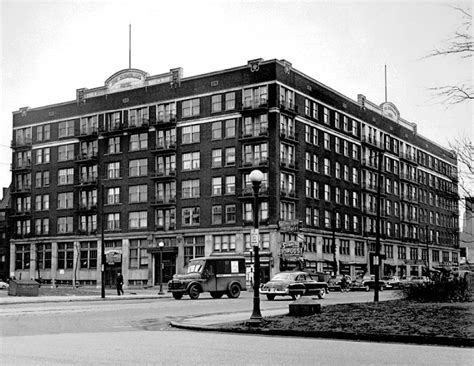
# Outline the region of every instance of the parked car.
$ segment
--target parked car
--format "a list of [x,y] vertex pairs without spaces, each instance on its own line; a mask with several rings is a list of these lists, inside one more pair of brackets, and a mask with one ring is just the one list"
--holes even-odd
[[174,274],[173,279],[168,282],[168,292],[172,293],[174,299],[179,300],[186,294],[192,299],[197,299],[202,292],[209,292],[212,297],[216,299],[222,297],[225,293],[230,298],[238,298],[241,292],[246,290],[246,277],[245,256],[216,256],[202,257],[190,260],[186,274]]
[[401,286],[408,286],[412,284],[417,284],[428,283],[431,281],[429,277],[425,276],[410,276],[401,280]]
[[[335,277],[331,277],[328,282],[328,287],[330,291],[341,291],[341,287],[342,275],[339,275]],[[352,286],[353,280],[350,276],[346,275],[347,285],[350,288]]]
[[401,281],[399,277],[397,276],[384,276],[383,279],[389,286],[395,289],[397,289],[401,287]]
[[0,281],[0,289],[7,289],[9,288],[9,284],[3,281]]
[[[375,289],[375,278],[374,274],[369,276],[365,276],[361,278],[360,277],[356,279],[357,280],[353,282],[351,286],[351,290],[359,290],[370,291],[371,289]],[[382,291],[386,289],[393,287],[387,283],[388,282],[380,278],[379,281],[379,290]]]
[[308,295],[316,295],[320,298],[323,299],[328,291],[328,283],[324,282],[318,281],[316,276],[313,277],[312,275],[306,272],[298,271],[293,272],[281,272],[277,274],[268,282],[263,285],[260,290],[260,294],[266,295],[267,299],[271,301],[275,299],[276,296],[290,296],[294,299],[299,296]]

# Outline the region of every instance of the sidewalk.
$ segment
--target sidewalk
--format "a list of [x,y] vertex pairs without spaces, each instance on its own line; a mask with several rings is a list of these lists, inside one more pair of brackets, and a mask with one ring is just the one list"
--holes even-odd
[[9,305],[35,303],[73,302],[82,301],[111,301],[135,299],[153,299],[171,297],[171,293],[168,293],[166,288],[163,288],[163,295],[158,295],[159,287],[141,288],[132,288],[124,289],[124,295],[118,297],[116,290],[108,288],[105,291],[105,298],[101,298],[101,289],[94,287],[79,287],[75,289],[71,287],[62,287],[52,288],[47,285],[40,287],[39,296],[8,296],[8,289],[0,290],[0,306]]

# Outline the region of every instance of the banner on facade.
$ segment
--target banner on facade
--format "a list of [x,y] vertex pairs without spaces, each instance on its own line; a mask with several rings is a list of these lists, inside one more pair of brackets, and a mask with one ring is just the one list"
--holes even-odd
[[303,255],[303,246],[301,242],[295,241],[290,241],[286,242],[282,242],[280,248],[280,255],[283,260],[290,261],[297,261],[301,259]]

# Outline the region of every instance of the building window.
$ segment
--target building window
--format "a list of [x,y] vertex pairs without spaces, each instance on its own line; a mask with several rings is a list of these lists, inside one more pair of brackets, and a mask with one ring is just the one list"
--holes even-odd
[[129,203],[147,202],[148,201],[148,197],[147,190],[148,186],[146,185],[137,185],[135,186],[129,186]]
[[133,151],[144,150],[148,149],[148,133],[142,133],[140,134],[134,134],[130,136],[130,138],[129,151]]
[[213,245],[214,251],[219,252],[235,251],[236,245],[236,235],[214,235],[213,238]]
[[235,223],[236,221],[236,205],[232,204],[233,205],[226,205],[225,208],[225,222],[229,224],[230,223]]
[[[65,169],[59,169],[58,172],[58,185],[62,185],[73,184],[74,182],[74,168],[69,168]],[[48,180],[48,184],[49,186],[49,182]]]
[[398,246],[398,259],[407,259],[406,256],[406,247],[402,246]]
[[212,225],[221,225],[222,223],[222,206],[220,205],[214,205],[216,206],[212,206]]
[[325,124],[329,124],[330,123],[329,118],[329,111],[325,106],[323,109],[323,120]]
[[87,234],[95,234],[97,230],[97,215],[81,215],[79,218],[79,229],[80,233]]
[[112,137],[108,139],[108,154],[114,154],[119,153],[121,152],[120,147],[120,137]]
[[329,176],[331,175],[330,166],[330,160],[326,158],[324,160],[324,174]]
[[231,194],[235,194],[235,176],[226,176],[225,179],[225,193],[226,195]]
[[111,213],[107,214],[107,230],[111,230],[109,231],[116,230],[120,230],[120,213]]
[[212,138],[213,140],[217,140],[222,139],[222,121],[217,121],[219,122],[213,122],[212,125]]
[[86,269],[98,268],[97,267],[97,242],[81,242],[80,245],[80,257],[81,263],[80,267]]
[[189,260],[194,258],[203,257],[205,253],[205,236],[191,236],[184,238],[184,262],[186,266],[189,262]]
[[393,245],[389,245],[387,244],[385,245],[384,246],[384,252],[387,258],[393,259]]
[[331,187],[327,184],[325,184],[324,187],[324,198],[326,201],[330,201],[331,199]]
[[149,120],[148,106],[143,108],[133,109],[128,111],[128,126],[131,127],[146,125],[148,124]]
[[148,243],[146,239],[130,239],[130,260],[129,269],[135,269],[144,268],[148,267],[148,252],[147,254]]
[[58,224],[58,234],[68,233],[72,233],[73,231],[73,218],[72,216],[69,216],[65,217],[59,217],[57,222]]
[[199,143],[200,141],[200,125],[195,125],[191,126],[187,126],[182,128],[182,143],[184,144]]
[[243,96],[243,102],[244,108],[256,107],[268,104],[267,103],[267,97],[268,93],[267,86],[261,86],[254,88],[244,89]]
[[17,244],[15,247],[15,269],[18,270],[22,270],[29,269],[30,267],[30,244]]
[[58,132],[58,137],[60,138],[65,137],[74,136],[74,121],[64,121],[59,123]]
[[213,177],[212,180],[212,196],[218,196],[222,195],[222,177]]
[[185,226],[196,226],[200,225],[200,208],[198,207],[188,207],[182,209],[182,225]]
[[129,176],[132,177],[142,176],[146,176],[148,173],[147,164],[148,166],[148,161],[146,158],[144,159],[131,160],[129,163]]
[[57,208],[60,209],[72,209],[73,207],[73,192],[66,192],[64,193],[59,193],[58,196],[58,201]]
[[107,204],[116,204],[120,203],[120,187],[114,187],[112,188],[108,188],[107,191]]
[[243,127],[242,125],[243,130],[242,132],[244,137],[248,137],[255,136],[264,135],[268,133],[268,120],[266,114],[261,114],[261,115],[250,117],[245,117],[243,121]]
[[439,254],[439,250],[432,250],[432,256],[433,262],[439,262],[439,258],[440,258]]
[[147,211],[137,211],[133,212],[129,212],[129,229],[134,229],[147,228]]
[[225,124],[225,138],[229,138],[237,136],[236,135],[236,120],[234,119],[229,119],[224,122]]
[[231,110],[235,109],[235,92],[230,92],[225,94],[225,109],[227,110]]
[[51,269],[52,251],[51,243],[46,243],[48,244],[38,244],[36,249],[37,251],[37,268],[44,270],[49,269]]
[[193,152],[189,153],[184,153],[182,156],[182,170],[196,170],[200,169],[200,153],[198,152]]
[[212,152],[212,162],[211,166],[214,168],[221,167],[222,165],[222,150],[220,149],[213,149]]
[[317,208],[313,208],[312,211],[312,226],[317,227],[319,227],[320,223],[319,209]]
[[230,147],[225,149],[225,165],[228,166],[235,165],[235,147]]
[[199,198],[200,194],[200,180],[198,179],[195,179],[191,180],[183,180],[182,183],[182,197],[183,199],[192,198]]
[[120,172],[120,162],[113,162],[107,164],[107,178],[110,179],[116,179],[121,177]]
[[350,247],[350,241],[348,240],[342,240],[341,238],[339,248],[339,253],[342,255],[349,255]]
[[220,112],[222,109],[222,95],[213,95],[211,98],[211,107],[212,105],[211,112],[213,113]]
[[183,118],[195,116],[198,116],[200,113],[200,100],[201,99],[197,98],[195,99],[187,100],[182,102],[182,114]]
[[156,117],[158,122],[169,122],[175,119],[176,115],[176,105],[174,102],[172,103],[161,104],[157,106]]
[[328,133],[324,133],[324,148],[330,150],[330,135]]
[[333,245],[332,239],[328,238],[323,238],[323,242],[322,251],[324,253],[333,253]]
[[264,163],[268,161],[268,143],[261,143],[263,144],[248,145],[244,145],[243,154],[243,160],[244,164],[257,165]]
[[58,269],[73,269],[74,255],[74,244],[71,242],[67,243],[58,243]]
[[365,243],[361,241],[356,241],[355,244],[355,255],[358,256],[364,257],[365,255]]
[[64,161],[73,160],[74,158],[74,146],[73,144],[69,144],[67,145],[63,145],[58,147],[58,161]]

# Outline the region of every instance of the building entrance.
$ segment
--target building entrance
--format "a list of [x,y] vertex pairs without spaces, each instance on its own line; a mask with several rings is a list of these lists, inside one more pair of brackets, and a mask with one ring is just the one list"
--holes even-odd
[[116,263],[110,264],[106,263],[105,268],[105,286],[111,288],[115,288],[116,283],[116,279],[118,275],[119,272],[121,272],[122,265],[121,261]]
[[[176,272],[176,256],[175,252],[165,252],[165,250],[162,254],[163,266],[163,276],[162,283],[165,284],[170,280],[171,280],[173,276]],[[160,285],[160,256],[159,252],[154,254],[155,260],[154,259],[155,266],[154,273],[154,285]]]

